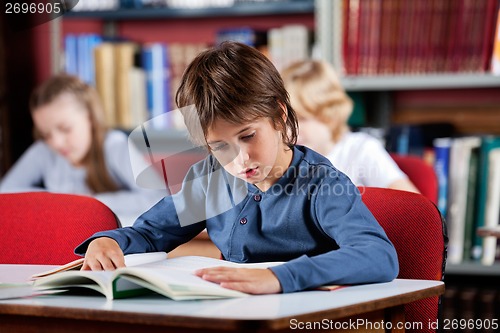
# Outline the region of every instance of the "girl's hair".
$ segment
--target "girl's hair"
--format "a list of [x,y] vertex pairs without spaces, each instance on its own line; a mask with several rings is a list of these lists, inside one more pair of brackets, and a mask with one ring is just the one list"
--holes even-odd
[[334,140],[337,140],[348,128],[347,121],[352,112],[353,106],[353,102],[346,94],[332,66],[328,63],[324,61],[310,60],[305,60],[294,63],[282,72],[282,76],[286,87],[290,95],[290,100],[296,111],[299,116],[309,117],[312,116],[324,122],[330,126]]
[[[117,191],[118,187],[111,177],[105,164],[104,149],[104,142],[107,131],[107,127],[104,122],[104,114],[99,97],[95,89],[83,82],[77,77],[65,74],[54,76],[41,84],[32,94],[30,100],[30,107],[31,113],[36,112],[39,107],[49,104],[64,94],[71,94],[87,110],[91,124],[91,136],[92,140],[90,148],[82,163],[87,171],[87,175],[86,182],[90,189],[96,193]],[[39,134],[35,128],[35,137],[40,138]]]
[[[176,104],[182,111],[186,125],[194,142],[200,145],[206,146],[207,131],[213,126],[214,122],[221,119],[234,124],[244,124],[263,117],[271,118],[274,128],[282,132],[284,143],[291,148],[296,142],[298,125],[296,114],[290,104],[287,92],[280,75],[269,59],[255,48],[236,42],[224,42],[219,45],[200,53],[189,65],[183,75],[180,86],[176,94]],[[284,107],[287,112],[284,118]]]

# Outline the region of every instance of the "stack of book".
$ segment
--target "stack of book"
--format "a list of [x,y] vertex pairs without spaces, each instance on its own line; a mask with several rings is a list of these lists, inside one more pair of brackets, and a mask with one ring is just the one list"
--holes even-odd
[[497,17],[498,2],[494,0],[460,1],[451,0],[427,1],[382,0],[348,0],[335,2],[335,10],[342,12],[342,52],[345,75],[415,74],[446,72],[486,72],[490,70],[494,34]]

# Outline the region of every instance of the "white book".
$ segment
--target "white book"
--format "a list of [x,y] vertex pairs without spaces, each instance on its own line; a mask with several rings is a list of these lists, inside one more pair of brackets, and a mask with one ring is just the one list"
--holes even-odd
[[468,182],[470,159],[472,149],[480,146],[481,141],[479,137],[464,137],[454,139],[451,146],[450,155],[449,184],[449,200],[447,220],[449,231],[448,262],[452,264],[457,264],[463,262],[466,211],[467,203]]
[[270,58],[277,70],[281,72],[284,68],[284,39],[283,30],[280,28],[273,28],[268,30],[268,44],[269,54]]
[[[489,170],[487,180],[487,193],[485,207],[485,219],[484,228],[494,228],[498,226],[500,221],[500,148],[495,148],[490,151],[488,155]],[[497,237],[493,236],[485,236],[483,239],[483,254],[481,259],[482,265],[492,265],[495,261],[497,245]]]
[[[248,295],[242,292],[224,288],[218,284],[204,280],[193,273],[197,270],[204,268],[222,266],[244,268],[265,268],[275,265],[281,264],[281,262],[260,263],[252,264],[240,264],[222,260],[198,256],[189,256],[166,259],[166,253],[154,254],[149,253],[136,255],[136,262],[134,266],[129,263],[127,267],[117,269],[113,271],[90,271],[72,270],[52,273],[36,279],[34,283],[34,288],[39,291],[56,290],[76,288],[85,288],[94,290],[104,295],[108,299],[131,297],[150,292],[154,292],[175,300],[209,299],[239,297],[244,297]],[[161,259],[146,263],[142,263],[145,256],[153,256],[148,259]],[[159,258],[155,256],[159,254]]]
[[283,36],[283,64],[282,62],[283,69],[298,61],[307,60],[309,57],[309,33],[307,28],[305,25],[295,24],[291,24],[289,25],[285,25],[281,28]]

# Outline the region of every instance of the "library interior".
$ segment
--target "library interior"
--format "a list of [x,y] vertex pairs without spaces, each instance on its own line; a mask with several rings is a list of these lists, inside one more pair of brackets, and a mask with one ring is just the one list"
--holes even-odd
[[[37,86],[56,74],[69,73],[96,89],[102,104],[106,126],[126,134],[151,163],[163,161],[172,172],[169,177],[170,192],[178,191],[189,166],[204,156],[192,150],[183,120],[176,111],[175,95],[187,66],[201,52],[224,41],[237,41],[254,47],[266,55],[280,73],[294,62],[313,59],[326,61],[333,67],[343,88],[354,105],[348,123],[350,131],[364,133],[376,139],[419,190],[417,210],[429,201],[443,222],[445,260],[439,278],[446,286],[439,300],[439,320],[454,326],[454,332],[489,332],[500,316],[500,195],[500,0],[218,0],[177,0],[25,1],[48,12],[29,13],[29,6],[6,6],[0,15],[0,182],[36,139],[29,98]],[[169,253],[169,257],[192,255],[220,258],[221,254],[205,231]],[[0,244],[14,233],[10,229],[23,221],[6,222],[7,212],[16,202],[5,199],[11,193],[0,193]],[[64,244],[64,251],[71,251],[70,260],[77,244]],[[32,264],[28,262],[2,261],[0,256],[0,264]],[[367,201],[372,189],[361,186]],[[413,252],[427,254],[429,249],[412,248]],[[40,258],[39,264],[56,264],[49,259]],[[60,14],[48,13],[49,8],[60,8]],[[0,300],[0,319],[5,317]],[[44,221],[51,229],[60,227]],[[389,238],[397,233],[387,231]]]

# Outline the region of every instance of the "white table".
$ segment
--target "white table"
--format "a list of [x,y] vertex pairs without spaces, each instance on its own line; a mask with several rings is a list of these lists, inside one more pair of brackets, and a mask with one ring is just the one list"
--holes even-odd
[[[334,328],[360,318],[367,318],[372,324],[379,320],[391,321],[393,325],[404,324],[404,304],[420,299],[441,295],[444,291],[444,282],[421,280],[397,280],[387,283],[352,286],[333,291],[309,291],[287,294],[254,296],[235,299],[188,301],[173,301],[167,298],[155,295],[110,301],[103,296],[47,295],[5,300],[0,300],[0,332],[28,332],[32,325],[46,328],[48,333],[52,330],[79,332],[97,332],[104,327],[106,332],[139,332],[174,331],[178,332],[211,331],[248,331],[257,332],[280,331],[296,328],[307,325],[324,325],[328,328]],[[28,280],[32,274],[51,268],[55,266],[18,265],[0,265],[0,283],[18,283]],[[355,332],[362,332],[361,327],[356,326]],[[399,332],[405,330],[392,330]]]

